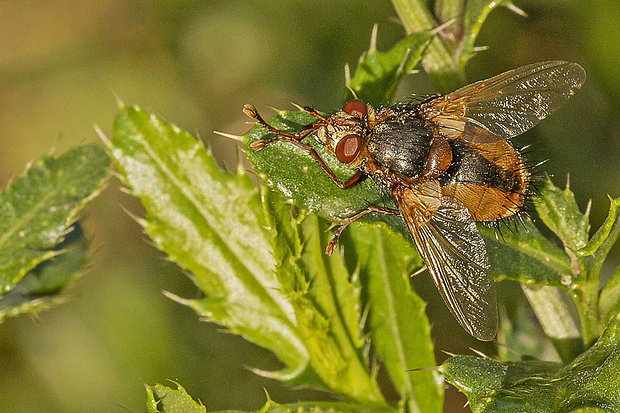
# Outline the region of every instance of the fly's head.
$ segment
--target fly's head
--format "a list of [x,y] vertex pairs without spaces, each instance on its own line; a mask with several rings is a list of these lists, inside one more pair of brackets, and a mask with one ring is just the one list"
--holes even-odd
[[259,140],[254,142],[249,146],[254,150],[261,150],[269,144],[281,141],[287,141],[308,150],[309,146],[300,141],[311,135],[316,136],[329,152],[341,162],[355,168],[363,164],[368,158],[366,146],[370,131],[376,122],[375,110],[369,105],[358,99],[355,99],[346,103],[341,109],[326,117],[309,107],[303,108],[310,114],[317,118],[317,121],[306,125],[298,135],[272,127],[264,120],[253,105],[246,104],[243,110],[246,115],[256,120],[265,128],[277,136],[269,140]]
[[366,156],[365,148],[371,124],[375,121],[375,111],[371,106],[358,99],[347,102],[340,110],[325,118],[320,127],[316,128],[316,136],[327,149],[333,155],[342,163],[346,164],[352,167],[357,167],[363,162]]

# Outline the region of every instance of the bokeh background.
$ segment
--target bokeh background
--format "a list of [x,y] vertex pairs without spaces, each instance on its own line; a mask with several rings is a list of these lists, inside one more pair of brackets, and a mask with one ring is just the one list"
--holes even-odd
[[[327,110],[340,106],[344,93],[344,64],[354,65],[367,46],[373,23],[379,23],[378,48],[385,51],[404,34],[389,1],[283,1],[111,0],[1,0],[0,7],[0,182],[6,183],[32,161],[52,151],[61,152],[78,144],[98,141],[93,124],[110,134],[118,100],[148,109],[198,135],[211,147],[223,168],[234,168],[240,156],[235,143],[214,135],[214,129],[240,135],[250,127],[240,108],[249,101],[264,107],[291,108],[290,101]],[[275,401],[290,402],[309,397],[324,398],[320,393],[291,389],[254,375],[246,367],[277,368],[277,361],[268,353],[199,319],[190,311],[161,295],[164,289],[189,298],[198,295],[184,273],[155,251],[123,208],[139,214],[140,206],[112,180],[104,193],[84,212],[84,226],[92,241],[92,261],[88,272],[70,291],[70,301],[33,319],[25,316],[0,324],[0,410],[10,412],[144,412],[145,398],[142,384],[176,380],[210,409],[256,409],[265,401],[265,388]],[[537,60],[564,59],[581,63],[589,74],[586,84],[566,106],[515,143],[534,143],[530,156],[535,161],[550,159],[542,168],[562,186],[569,171],[571,186],[582,209],[593,199],[591,222],[594,229],[604,220],[608,205],[607,194],[620,197],[620,3],[616,0],[589,2],[574,0],[514,0],[530,17],[523,18],[502,7],[491,14],[476,44],[490,47],[471,60],[467,71],[472,82]],[[469,346],[492,352],[467,336],[447,313],[428,276],[422,275],[414,283],[428,303],[438,350],[469,354]],[[398,92],[399,98],[414,93],[434,93],[432,84],[424,73],[410,76]],[[445,411],[459,411],[466,399],[450,388]],[[520,289],[502,285],[502,289],[518,295]],[[610,259],[618,262],[618,250]]]

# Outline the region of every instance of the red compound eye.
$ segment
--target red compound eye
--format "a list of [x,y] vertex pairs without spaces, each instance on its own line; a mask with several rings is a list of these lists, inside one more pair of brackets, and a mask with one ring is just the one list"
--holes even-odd
[[366,104],[362,101],[358,99],[355,99],[348,102],[343,106],[342,110],[350,115],[358,117],[361,119],[365,116],[367,112],[366,108]]
[[335,150],[336,156],[340,162],[345,163],[349,163],[354,160],[358,153],[360,148],[361,140],[359,136],[354,134],[349,134],[340,140],[337,145]]

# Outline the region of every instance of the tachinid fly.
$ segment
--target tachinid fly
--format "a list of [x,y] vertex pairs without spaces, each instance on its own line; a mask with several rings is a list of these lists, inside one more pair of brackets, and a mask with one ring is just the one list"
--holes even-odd
[[[372,205],[342,222],[325,252],[330,256],[342,231],[352,222],[369,213],[400,215],[404,220],[412,238],[447,306],[464,329],[477,339],[488,341],[495,337],[498,322],[495,289],[484,241],[476,226],[477,221],[493,221],[514,215],[521,210],[530,182],[530,175],[521,157],[507,140],[528,130],[564,103],[585,80],[585,70],[577,64],[561,61],[550,61],[528,65],[466,86],[446,95],[433,96],[418,104],[400,103],[390,107],[376,108],[357,99],[350,101],[329,116],[323,116],[313,109],[305,109],[318,120],[308,125],[297,135],[275,129],[267,124],[252,105],[246,104],[243,111],[276,135],[272,139],[255,141],[251,146],[256,152],[275,142],[289,142],[307,151],[342,190],[352,187],[368,176],[373,179],[395,200],[398,210]],[[313,135],[340,161],[358,171],[342,183],[313,147],[301,141]]]

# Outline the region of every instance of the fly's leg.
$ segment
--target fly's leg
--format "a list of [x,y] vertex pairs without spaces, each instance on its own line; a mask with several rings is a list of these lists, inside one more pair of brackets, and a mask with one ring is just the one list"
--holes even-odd
[[335,184],[342,189],[347,189],[359,183],[365,179],[366,175],[360,171],[358,171],[346,181],[342,182],[320,156],[314,147],[300,141],[313,133],[318,127],[323,126],[326,119],[316,112],[314,109],[306,108],[308,112],[319,119],[319,122],[310,124],[307,128],[297,135],[284,131],[279,130],[268,124],[251,104],[244,104],[243,112],[249,117],[255,119],[265,128],[277,136],[269,140],[260,140],[253,142],[250,146],[253,150],[258,151],[271,144],[282,141],[291,143],[308,152]]
[[326,118],[319,114],[314,108],[307,106],[305,106],[304,109],[307,112],[321,121],[324,122],[326,121]]
[[388,215],[401,215],[399,210],[371,205],[367,209],[363,210],[342,222],[334,234],[332,239],[329,243],[325,251],[326,255],[331,256],[334,251],[339,238],[343,231],[353,222],[364,216],[369,213],[378,213]]

